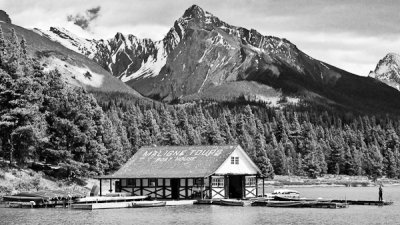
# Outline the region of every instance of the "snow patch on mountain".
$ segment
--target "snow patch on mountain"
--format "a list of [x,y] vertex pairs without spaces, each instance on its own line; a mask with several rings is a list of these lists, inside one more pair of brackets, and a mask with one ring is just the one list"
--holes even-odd
[[400,90],[400,55],[395,53],[388,53],[384,58],[379,61],[374,71],[371,71],[369,75],[367,76],[374,78],[383,82],[397,89],[398,90]]
[[45,59],[44,64],[46,65],[43,71],[48,72],[57,69],[63,76],[68,82],[73,84],[77,84],[77,83],[92,87],[99,88],[103,85],[104,75],[99,74],[94,72],[89,68],[85,66],[83,67],[77,66],[62,60],[56,57],[50,57]]

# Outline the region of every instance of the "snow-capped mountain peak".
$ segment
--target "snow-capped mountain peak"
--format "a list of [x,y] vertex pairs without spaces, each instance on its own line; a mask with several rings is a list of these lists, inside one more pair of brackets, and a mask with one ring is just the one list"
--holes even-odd
[[395,53],[388,53],[384,58],[379,61],[375,69],[375,70],[370,72],[369,76],[379,80],[399,90],[400,90],[400,55]]

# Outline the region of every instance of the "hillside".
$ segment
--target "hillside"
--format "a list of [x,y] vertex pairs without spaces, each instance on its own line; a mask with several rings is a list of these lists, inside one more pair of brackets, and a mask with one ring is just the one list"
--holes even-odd
[[[6,37],[11,35],[11,29],[15,30],[20,40],[24,37],[26,39],[28,55],[39,58],[41,63],[45,70],[57,69],[69,83],[85,87],[88,91],[120,92],[129,93],[138,97],[142,96],[141,95],[127,86],[122,82],[114,77],[95,62],[82,55],[71,50],[56,42],[50,40],[40,35],[33,31],[12,24],[4,23],[0,23],[1,26]],[[90,73],[85,76],[85,75],[88,71]]]

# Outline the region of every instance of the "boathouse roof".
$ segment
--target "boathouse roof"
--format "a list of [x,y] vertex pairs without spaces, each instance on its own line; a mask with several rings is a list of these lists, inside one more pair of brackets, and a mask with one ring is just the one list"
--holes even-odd
[[179,178],[202,177],[206,177],[214,174],[235,150],[242,152],[244,156],[256,173],[259,173],[259,169],[250,159],[239,145],[224,145],[222,146],[170,146],[148,147],[142,147],[126,164],[113,174],[100,177],[100,179],[146,178]]

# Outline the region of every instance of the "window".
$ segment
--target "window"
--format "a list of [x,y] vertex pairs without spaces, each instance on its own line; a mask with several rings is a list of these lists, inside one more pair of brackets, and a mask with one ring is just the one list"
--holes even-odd
[[180,179],[180,185],[181,187],[185,187],[185,182],[186,184],[185,179]]
[[239,157],[236,157],[232,156],[231,159],[231,164],[239,164]]
[[212,186],[215,187],[224,187],[224,178],[222,177],[213,177],[212,180]]
[[149,187],[155,187],[156,185],[156,179],[152,178],[150,179],[149,180]]
[[125,186],[132,187],[133,187],[135,183],[134,184],[134,179],[127,179],[126,182],[127,185]]
[[142,179],[142,185],[143,187],[147,187],[148,185],[148,179]]
[[140,179],[134,179],[136,180],[135,184],[136,182],[136,187],[140,187],[141,186],[140,181]]
[[255,177],[246,177],[246,186],[255,186],[256,185],[256,181]]
[[239,157],[235,157],[235,164],[239,164]]
[[158,179],[158,183],[156,184],[160,187],[163,186],[163,179]]
[[200,186],[203,185],[203,179],[201,178],[196,178],[194,181],[194,185],[196,186]]
[[170,179],[165,179],[165,186],[170,186]]

